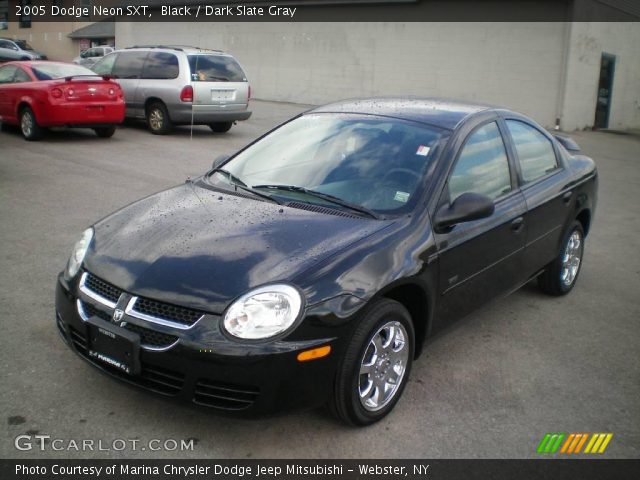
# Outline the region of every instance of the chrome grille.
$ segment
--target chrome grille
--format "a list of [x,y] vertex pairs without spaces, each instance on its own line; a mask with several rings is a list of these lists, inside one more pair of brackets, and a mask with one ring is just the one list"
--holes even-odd
[[84,280],[84,287],[115,304],[118,300],[123,291],[117,287],[89,273],[88,272]]
[[133,311],[149,316],[178,323],[184,325],[192,325],[196,322],[203,316],[202,312],[149,299],[142,297],[138,297],[132,308]]

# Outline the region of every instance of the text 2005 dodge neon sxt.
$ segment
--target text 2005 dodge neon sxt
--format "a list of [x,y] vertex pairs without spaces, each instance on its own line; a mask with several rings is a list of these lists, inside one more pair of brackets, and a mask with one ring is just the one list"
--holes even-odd
[[530,119],[507,110],[427,99],[373,99],[335,103],[297,116],[228,159],[218,159],[207,175],[143,199],[105,218],[84,232],[59,280],[56,301],[58,328],[71,349],[103,371],[151,390],[222,410],[255,413],[327,403],[342,420],[362,426],[384,417],[398,401],[426,337],[441,326],[494,297],[509,292],[536,276],[544,292],[563,295],[575,286],[596,202],[597,174],[592,160],[580,154],[571,139],[553,137]]

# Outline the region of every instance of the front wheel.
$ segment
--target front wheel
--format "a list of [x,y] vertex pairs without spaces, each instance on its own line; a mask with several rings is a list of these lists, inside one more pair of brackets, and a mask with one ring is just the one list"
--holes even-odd
[[38,140],[42,138],[44,134],[44,130],[37,122],[35,115],[33,111],[30,107],[24,107],[20,114],[20,126],[21,132],[24,138],[29,141],[33,141]]
[[100,128],[95,128],[94,130],[97,136],[101,138],[108,138],[112,137],[115,133],[116,129],[115,127],[98,127]]
[[337,374],[334,392],[330,405],[332,412],[341,420],[352,425],[365,426],[379,421],[391,411],[398,401],[407,383],[413,360],[415,335],[410,315],[403,305],[393,300],[382,299],[369,306],[360,319],[360,323],[350,342]]
[[224,133],[230,130],[233,124],[233,122],[217,122],[209,125],[210,128],[213,132],[218,133]]
[[575,284],[581,267],[584,249],[584,231],[580,222],[574,221],[568,230],[564,240],[562,250],[558,256],[538,278],[539,287],[546,293],[556,296],[564,295],[571,291]]

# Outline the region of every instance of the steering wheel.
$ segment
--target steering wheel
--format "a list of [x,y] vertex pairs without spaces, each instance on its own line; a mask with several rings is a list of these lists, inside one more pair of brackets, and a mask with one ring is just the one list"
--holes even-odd
[[[391,176],[398,175],[407,177],[412,177],[417,183],[420,181],[421,177],[419,174],[407,168],[403,168],[397,167],[398,168],[393,168],[386,173],[382,180],[383,183],[386,183]],[[404,183],[402,182],[395,182],[398,183]]]

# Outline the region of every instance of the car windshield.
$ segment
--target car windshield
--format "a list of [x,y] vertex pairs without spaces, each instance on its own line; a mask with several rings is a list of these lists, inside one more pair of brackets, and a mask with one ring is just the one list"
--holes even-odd
[[444,131],[424,125],[391,118],[368,115],[357,115],[320,113],[303,115],[282,126],[240,153],[219,169],[211,172],[208,178],[212,185],[236,185],[286,200],[320,204],[337,208],[353,206],[362,210],[384,214],[404,212],[411,208],[428,175],[437,151],[444,141]]
[[32,67],[33,72],[39,80],[49,80],[73,76],[82,76],[86,75],[93,76],[98,76],[94,72],[85,67],[71,64],[53,63],[41,63],[43,64],[38,64]]
[[20,48],[24,50],[33,50],[33,46],[32,48],[26,41],[22,40],[14,40],[14,41],[18,46]]
[[246,82],[246,77],[240,66],[233,57],[222,55],[207,55],[202,54],[198,55],[189,55],[189,62],[192,81],[214,81],[237,82]]

